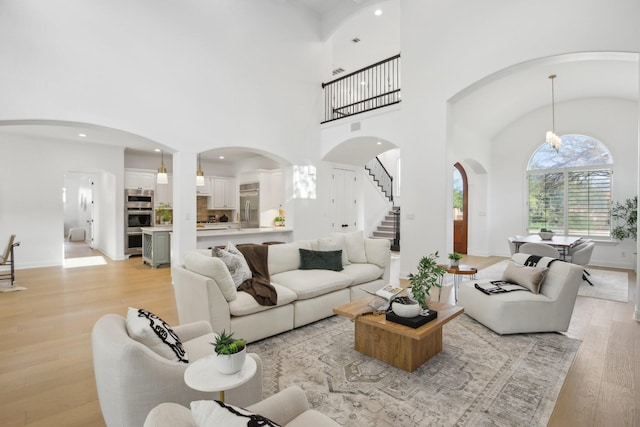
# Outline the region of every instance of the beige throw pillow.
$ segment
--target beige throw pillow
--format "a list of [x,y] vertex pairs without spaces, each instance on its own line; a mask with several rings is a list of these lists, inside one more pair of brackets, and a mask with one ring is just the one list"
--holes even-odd
[[329,251],[342,250],[341,260],[342,258],[342,265],[349,265],[350,263],[348,258],[348,254],[346,249],[344,240],[344,236],[333,236],[335,237],[319,238],[318,241],[318,250],[323,251]]
[[346,233],[333,233],[331,237],[336,238],[344,237],[344,244],[348,257],[350,263],[368,263],[364,243],[364,235],[361,229],[357,231]]
[[533,293],[536,294],[540,293],[541,286],[546,276],[548,269],[547,267],[534,267],[521,265],[510,261],[507,266],[503,274],[502,280],[514,283],[527,288]]
[[214,280],[227,301],[234,301],[237,297],[237,291],[236,286],[226,265],[220,258],[202,254],[195,251],[188,251],[184,257],[184,264],[186,269],[210,278]]

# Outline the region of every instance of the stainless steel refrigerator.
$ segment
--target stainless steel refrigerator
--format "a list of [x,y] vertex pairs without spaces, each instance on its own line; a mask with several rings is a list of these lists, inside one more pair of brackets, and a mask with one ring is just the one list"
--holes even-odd
[[259,183],[249,183],[239,185],[240,211],[240,228],[260,228],[259,193]]

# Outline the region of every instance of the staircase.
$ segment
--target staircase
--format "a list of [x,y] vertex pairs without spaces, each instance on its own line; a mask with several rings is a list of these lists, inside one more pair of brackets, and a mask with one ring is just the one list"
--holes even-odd
[[373,237],[378,238],[382,238],[390,240],[391,244],[391,251],[399,251],[400,249],[399,243],[400,239],[399,224],[400,207],[394,207],[388,213],[377,227],[377,230],[373,232]]

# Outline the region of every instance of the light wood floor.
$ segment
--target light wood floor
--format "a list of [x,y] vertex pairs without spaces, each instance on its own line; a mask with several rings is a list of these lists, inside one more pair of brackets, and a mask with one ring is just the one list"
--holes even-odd
[[[125,314],[128,306],[146,308],[162,317],[170,324],[178,324],[168,268],[152,269],[136,258],[93,267],[28,269],[17,271],[17,283],[28,288],[25,292],[0,293],[0,426],[105,426],[98,403],[93,372],[90,338],[92,326],[99,317],[107,313]],[[631,318],[633,304],[578,297],[569,334],[583,341],[560,395],[550,423],[554,426],[640,426],[640,325]],[[504,258],[467,257],[463,262],[481,268]],[[79,255],[101,255],[87,250],[78,245]],[[634,273],[630,278],[635,283]]]

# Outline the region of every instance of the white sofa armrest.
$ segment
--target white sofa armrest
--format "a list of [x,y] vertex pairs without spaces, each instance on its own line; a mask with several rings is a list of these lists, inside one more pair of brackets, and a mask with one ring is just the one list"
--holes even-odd
[[309,409],[309,404],[305,393],[299,386],[291,386],[253,405],[246,408],[248,410],[266,417],[280,425],[286,425],[299,415]]
[[175,299],[180,323],[189,323],[204,320],[210,323],[213,330],[217,332],[224,330],[230,331],[230,309],[227,301],[214,280],[188,270],[181,266],[176,267],[172,267],[172,277]]
[[199,321],[186,324],[177,325],[172,327],[175,333],[180,337],[181,341],[187,341],[212,332],[212,328],[208,321]]
[[190,409],[176,403],[161,403],[161,404],[153,408],[146,417],[143,427],[197,427],[192,415]]
[[390,276],[390,258],[391,254],[390,249],[390,240],[385,239],[364,238],[365,248],[365,252],[369,263],[372,263],[377,265],[385,270],[383,277],[384,282],[388,283]]

